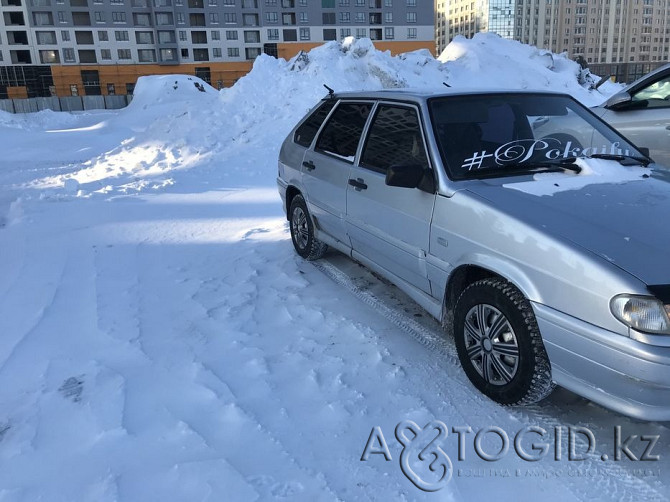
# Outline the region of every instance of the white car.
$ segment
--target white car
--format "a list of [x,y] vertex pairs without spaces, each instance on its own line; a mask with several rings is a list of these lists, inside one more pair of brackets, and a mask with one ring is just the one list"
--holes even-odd
[[639,79],[628,86],[622,91],[614,95],[602,105],[591,109],[598,115],[615,128],[639,147],[648,148],[651,158],[656,162],[670,167],[670,64],[667,64]]

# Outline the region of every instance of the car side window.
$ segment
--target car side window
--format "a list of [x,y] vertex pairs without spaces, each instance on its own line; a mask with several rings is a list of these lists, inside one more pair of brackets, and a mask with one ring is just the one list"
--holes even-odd
[[332,109],[336,101],[334,100],[329,100],[322,103],[320,107],[312,113],[309,117],[296,131],[294,137],[294,142],[302,146],[306,147],[310,146],[320,127],[323,122]]
[[317,141],[315,149],[317,151],[335,156],[352,163],[356,154],[361,135],[372,107],[372,103],[340,103],[333,113],[323,129]]
[[646,108],[655,108],[670,107],[670,76],[657,80],[657,81],[637,91],[632,97],[632,102],[646,101],[647,103]]
[[360,166],[383,173],[387,171],[389,167],[396,165],[419,165],[425,168],[429,167],[417,111],[413,108],[390,105],[381,105],[374,117],[362,155]]

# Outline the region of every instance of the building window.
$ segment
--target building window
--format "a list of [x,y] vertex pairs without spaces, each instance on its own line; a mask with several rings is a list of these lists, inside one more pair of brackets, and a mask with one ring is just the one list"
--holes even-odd
[[125,23],[126,21],[126,13],[124,12],[120,12],[116,11],[118,12],[112,12],[112,22],[115,23]]
[[309,22],[308,17],[308,13],[306,12],[300,12],[299,15],[299,22],[302,23],[307,23]]
[[244,31],[244,39],[245,43],[260,43],[260,32],[258,31]]
[[159,50],[161,61],[166,62],[176,62],[177,60],[177,56],[176,49],[172,48],[164,48]]
[[187,32],[184,30],[180,30],[179,33],[179,40],[182,41],[187,41]]
[[417,29],[415,28],[408,28],[407,34],[407,38],[410,39],[416,39],[417,37]]
[[98,37],[99,41],[108,41],[109,39],[108,32],[106,31],[98,31]]
[[279,40],[279,30],[277,29],[269,29],[268,28],[267,33],[268,40],[272,40],[274,41]]
[[37,31],[36,36],[38,45],[53,45],[57,44],[56,33],[52,31]]
[[336,24],[336,18],[335,13],[322,13],[322,24],[325,25],[331,25]]
[[236,14],[234,13],[224,13],[224,23],[227,24],[236,24],[237,22]]
[[245,48],[245,56],[247,60],[252,60],[259,56],[261,54],[261,50],[262,49],[253,47],[254,48]]
[[105,18],[104,13],[105,12],[97,11],[94,14],[94,18],[96,23],[101,23],[105,22]]
[[339,19],[341,23],[350,23],[351,21],[351,17],[349,12],[340,12],[339,15]]
[[[70,87],[70,91],[72,96],[78,96],[78,89],[77,84],[71,84]],[[73,58],[72,60],[74,60],[74,55]]]
[[227,51],[228,57],[239,57],[240,55],[239,48],[228,48]]
[[130,49],[118,49],[117,51],[118,59],[123,60],[130,60],[131,58],[131,53]]
[[357,12],[355,15],[355,22],[358,23],[364,23],[366,22],[365,13],[361,12]]
[[385,0],[384,5],[386,7],[392,7],[393,5],[393,1],[391,0]]
[[213,57],[216,58],[221,58],[222,56],[222,50],[220,47],[216,47],[212,49],[213,51]]
[[407,15],[407,23],[416,23],[417,21],[417,13],[415,12],[408,12]]
[[391,12],[386,12],[385,15],[385,22],[391,24],[389,23],[393,23],[393,13]]
[[112,83],[108,83],[107,86],[107,94],[110,95],[115,95],[115,85]]
[[57,50],[39,50],[40,60],[42,64],[49,64],[60,63],[60,59],[59,54]]
[[189,58],[189,53],[188,49],[184,48],[182,48],[180,52],[182,58]]
[[177,24],[185,24],[185,18],[184,13],[180,12],[176,13],[176,20]]
[[284,29],[283,32],[284,41],[289,42],[297,41],[297,33],[295,29]]
[[139,44],[152,44],[154,43],[153,36],[153,32],[147,31],[138,31],[135,33],[136,39],[136,43]]
[[279,19],[278,17],[278,13],[276,12],[267,12],[266,15],[266,22],[269,24],[277,24]]
[[356,38],[363,38],[367,37],[367,29],[365,28],[357,28],[356,31]]
[[111,60],[111,50],[109,49],[101,49],[101,59],[104,60]]
[[406,0],[406,3],[407,7],[416,7],[417,3],[416,0]]
[[129,35],[127,31],[115,31],[115,40],[118,41],[129,41]]
[[211,32],[211,36],[212,40],[220,40],[220,33],[218,30],[214,30],[212,31]]
[[322,8],[335,8],[335,0],[322,0]]
[[156,24],[159,26],[173,25],[173,18],[172,13],[156,13]]
[[300,40],[303,41],[308,41],[311,39],[310,32],[310,28],[300,28]]
[[61,33],[61,37],[62,41],[70,41],[70,32],[66,30],[62,30]]
[[338,39],[337,38],[337,33],[336,29],[323,29],[323,37],[324,41],[329,41]]
[[218,24],[219,22],[219,17],[218,13],[210,13],[209,15],[209,19],[210,23],[214,24]]
[[58,20],[60,23],[64,23],[67,22],[66,19],[66,13],[63,11],[59,11],[57,14]]
[[390,40],[394,39],[394,28],[392,27],[386,27],[385,30],[385,39]]
[[226,33],[226,39],[229,40],[238,40],[238,32],[235,30],[227,30]]
[[342,39],[347,37],[351,36],[351,29],[349,28],[341,28],[340,31],[340,36]]

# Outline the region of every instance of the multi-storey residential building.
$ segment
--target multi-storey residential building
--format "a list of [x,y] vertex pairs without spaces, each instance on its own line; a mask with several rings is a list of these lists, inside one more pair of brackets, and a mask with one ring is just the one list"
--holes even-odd
[[471,36],[477,32],[486,31],[494,32],[505,38],[513,39],[557,52],[567,52],[571,58],[582,60],[595,70],[605,74],[611,71],[621,80],[630,80],[669,59],[670,55],[670,0],[436,0],[436,45],[439,53],[455,35]]
[[288,58],[325,42],[350,36],[371,38],[378,48],[396,53],[423,48],[434,49],[434,11],[432,2],[421,0],[0,0],[3,19],[0,23],[0,97],[85,94],[119,94],[131,92],[138,76],[151,74],[182,73],[196,74],[218,87],[230,85],[249,70],[255,57],[262,53]]

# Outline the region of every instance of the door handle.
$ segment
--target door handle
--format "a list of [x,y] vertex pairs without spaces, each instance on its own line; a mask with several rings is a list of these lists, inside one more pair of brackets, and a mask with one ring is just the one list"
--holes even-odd
[[354,187],[356,191],[359,191],[364,190],[368,188],[367,184],[365,184],[363,179],[361,178],[357,178],[359,179],[350,179],[348,180],[348,184]]
[[302,165],[308,170],[311,171],[315,169],[316,167],[314,163],[310,160],[311,161],[304,161]]

